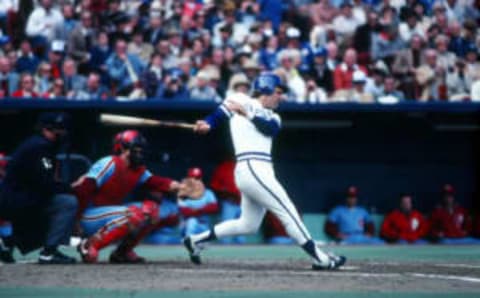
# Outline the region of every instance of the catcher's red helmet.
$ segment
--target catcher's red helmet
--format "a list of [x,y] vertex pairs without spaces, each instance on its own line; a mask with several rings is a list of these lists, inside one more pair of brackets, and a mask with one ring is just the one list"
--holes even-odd
[[135,130],[126,130],[116,134],[113,141],[113,153],[118,155],[124,150],[129,149],[133,147],[139,147],[145,149],[147,145],[147,141],[139,131]]

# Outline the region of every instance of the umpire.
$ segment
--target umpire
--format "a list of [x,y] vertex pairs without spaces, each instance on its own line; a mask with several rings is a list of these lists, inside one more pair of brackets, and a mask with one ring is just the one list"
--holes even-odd
[[65,255],[58,250],[59,244],[67,244],[74,224],[77,207],[77,200],[73,195],[69,194],[72,190],[68,184],[58,182],[56,178],[57,166],[55,157],[65,142],[67,135],[68,114],[48,112],[40,115],[37,124],[37,134],[26,139],[14,152],[8,164],[5,178],[0,186],[0,217],[12,222],[13,232],[11,236],[4,238],[0,238],[0,260],[5,263],[15,263],[12,253],[15,246],[24,254],[43,246],[38,260],[39,264],[70,264],[75,263],[76,259]]

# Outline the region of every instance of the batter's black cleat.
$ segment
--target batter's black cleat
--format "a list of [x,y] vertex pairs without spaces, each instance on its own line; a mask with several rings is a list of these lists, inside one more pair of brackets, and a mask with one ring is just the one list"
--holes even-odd
[[66,255],[57,250],[53,252],[48,252],[44,250],[40,253],[40,255],[38,259],[38,263],[47,265],[52,264],[74,264],[76,263],[76,259],[72,257]]
[[183,243],[185,247],[189,253],[190,258],[191,262],[197,265],[199,265],[203,262],[201,262],[200,254],[201,248],[195,244],[189,236],[188,236],[183,239]]
[[314,262],[312,265],[312,269],[320,271],[325,270],[336,270],[343,266],[346,263],[347,259],[345,256],[341,256],[329,255],[330,259],[330,261],[327,265]]
[[0,238],[0,261],[1,263],[10,264],[15,263],[15,260],[13,256],[13,248],[6,245],[1,237]]

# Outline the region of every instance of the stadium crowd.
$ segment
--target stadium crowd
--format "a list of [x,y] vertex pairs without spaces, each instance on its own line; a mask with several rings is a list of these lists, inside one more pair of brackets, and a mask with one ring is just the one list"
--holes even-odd
[[364,103],[394,103],[408,101],[480,101],[479,24],[480,2],[473,0],[334,0],[229,0],[225,1],[201,0],[174,1],[170,0],[1,0],[0,5],[0,97],[87,100],[178,100],[219,101],[231,90],[248,91],[251,78],[262,71],[272,71],[279,74],[289,88],[288,101],[300,103],[355,102]]

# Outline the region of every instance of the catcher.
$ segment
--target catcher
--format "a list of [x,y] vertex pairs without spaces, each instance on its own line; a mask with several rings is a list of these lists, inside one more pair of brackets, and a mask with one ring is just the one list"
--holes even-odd
[[190,168],[187,172],[187,177],[183,179],[178,194],[178,204],[180,212],[183,218],[182,229],[182,236],[187,236],[193,234],[200,233],[208,230],[210,226],[210,215],[218,212],[218,204],[214,193],[210,190],[206,188],[202,180],[203,175],[201,168]]
[[148,200],[125,204],[125,199],[136,192],[145,193],[145,191],[159,193],[174,192],[178,190],[179,183],[171,179],[153,175],[145,166],[145,152],[147,145],[146,139],[136,130],[127,130],[116,135],[114,142],[114,154],[103,158],[96,162],[84,176],[74,183],[74,189],[79,199],[80,211],[80,226],[83,232],[89,237],[80,243],[78,250],[85,263],[96,263],[99,251],[106,246],[120,240],[119,246],[112,253],[109,259],[111,263],[144,263],[145,259],[137,255],[133,249],[146,235],[159,226],[159,207],[156,201]]

